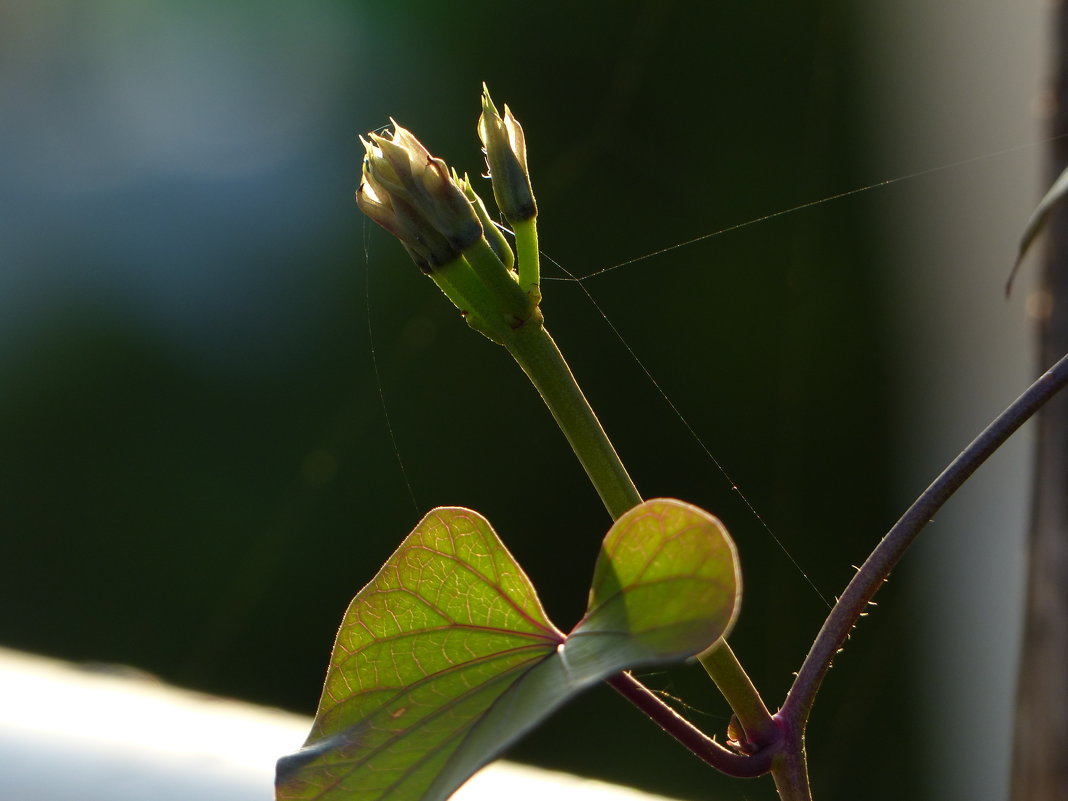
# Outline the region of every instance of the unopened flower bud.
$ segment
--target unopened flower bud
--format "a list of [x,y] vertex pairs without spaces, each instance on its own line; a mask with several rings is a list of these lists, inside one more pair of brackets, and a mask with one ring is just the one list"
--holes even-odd
[[503,119],[490,99],[489,91],[483,84],[482,112],[477,129],[485,151],[489,176],[492,180],[493,192],[497,205],[512,225],[534,218],[538,214],[531,186],[527,166],[525,138],[521,127],[506,104]]
[[424,270],[430,271],[453,260],[464,250],[481,239],[483,231],[477,213],[461,188],[453,179],[443,161],[432,156],[412,134],[394,122],[393,135],[369,134],[369,139],[360,138],[365,148],[361,184],[355,196],[360,209],[378,224],[398,237]]
[[465,195],[472,204],[481,223],[484,236],[494,253],[507,269],[511,270],[515,262],[514,253],[507,240],[489,216],[484,204],[480,197],[473,188],[466,173],[461,180],[454,169],[452,178],[462,189]]
[[401,198],[387,194],[370,175],[366,175],[356,193],[356,201],[362,212],[399,239],[418,266],[425,272],[432,272],[434,268],[450,262],[460,254],[460,250],[439,233],[412,207]]

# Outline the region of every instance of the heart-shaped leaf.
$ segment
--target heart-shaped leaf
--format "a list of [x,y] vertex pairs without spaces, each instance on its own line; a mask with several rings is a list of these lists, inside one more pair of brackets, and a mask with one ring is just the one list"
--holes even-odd
[[732,628],[738,609],[742,587],[735,546],[719,520],[696,506],[672,499],[657,499],[643,503],[621,516],[606,536],[595,570],[588,613],[568,637],[566,649],[569,654],[587,650],[628,667],[682,660],[704,649]]
[[278,761],[277,799],[309,801],[420,801],[445,799],[474,772],[580,690],[625,668],[675,661],[699,652],[726,633],[734,619],[739,585],[733,544],[717,520],[698,508],[673,500],[647,501],[621,517],[611,529],[598,560],[588,613],[567,639],[547,620],[530,582],[483,517],[468,509],[440,508],[428,514],[351,604],[339,631],[314,727],[302,751]]

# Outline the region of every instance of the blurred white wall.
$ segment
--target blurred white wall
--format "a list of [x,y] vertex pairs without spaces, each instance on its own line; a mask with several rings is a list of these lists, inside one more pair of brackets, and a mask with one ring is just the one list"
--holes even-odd
[[[1024,222],[1040,195],[1045,149],[1038,145],[984,158],[881,190],[886,207],[883,241],[893,268],[886,290],[897,333],[896,376],[900,414],[899,491],[903,508],[979,430],[1025,388],[1035,373],[1032,333],[1024,311],[1033,263],[1028,266],[1014,296],[1007,302],[1002,292]],[[924,688],[926,716],[911,730],[930,758],[931,797],[980,801],[1006,798],[1020,624],[1032,433],[1026,428],[981,469],[922,535],[899,571],[920,578],[913,599],[917,642],[911,665]],[[870,123],[890,178],[1035,143],[1044,135],[1040,98],[1045,85],[1048,6],[1038,0],[974,0],[930,3],[925,0],[877,0],[867,5],[867,80],[879,104]]]
[[[178,689],[122,668],[77,666],[0,648],[0,799],[11,801],[268,801],[273,798],[274,761],[300,747],[310,726],[310,719],[281,711]],[[661,797],[602,782],[505,762],[494,763],[476,775],[454,796],[459,801],[537,801],[550,796],[558,801],[664,801]]]

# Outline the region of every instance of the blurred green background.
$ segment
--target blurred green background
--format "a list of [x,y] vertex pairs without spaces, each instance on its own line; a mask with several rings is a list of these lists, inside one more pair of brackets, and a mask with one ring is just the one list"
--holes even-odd
[[[0,518],[6,564],[0,598],[0,644],[77,660],[133,664],[182,685],[312,713],[341,611],[423,513],[434,505],[471,505],[489,518],[540,589],[551,617],[566,629],[580,616],[598,542],[610,521],[537,396],[505,353],[471,331],[391,239],[360,217],[352,200],[361,153],[356,136],[396,118],[450,164],[475,176],[483,170],[475,128],[482,80],[524,123],[546,254],[579,276],[834,193],[1034,141],[1034,72],[1023,90],[993,82],[1016,3],[946,4],[933,24],[912,4],[693,2],[231,2],[21,0],[0,6]],[[752,504],[759,520],[661,397],[577,283],[547,280],[543,308],[551,329],[645,496],[676,495],[719,514],[738,540],[747,588],[733,644],[771,705],[778,704],[827,610],[817,591],[831,599],[910,499],[1018,389],[1030,369],[1021,301],[1007,307],[997,294],[1014,245],[1010,232],[973,259],[946,239],[959,221],[971,240],[1003,221],[1018,230],[1026,218],[1040,150],[1030,148],[785,215],[639,260],[583,284]],[[935,653],[916,632],[959,560],[928,584],[908,561],[832,671],[810,726],[811,771],[818,799],[943,798],[929,753],[946,738],[945,709],[931,706]],[[770,780],[730,781],[706,769],[605,689],[585,695],[512,751],[511,757],[633,784],[686,798],[772,799]],[[694,721],[722,735],[727,710],[698,668],[649,675],[648,683],[691,704]],[[1024,204],[943,220],[943,189],[980,199],[1006,194],[1008,184]],[[948,341],[1004,378],[961,378],[941,347]],[[1012,464],[1015,531],[992,525],[999,539],[1022,537],[1023,458]],[[979,615],[978,628],[1010,662],[1016,636]],[[957,101],[967,105],[932,137],[921,126]],[[902,254],[902,240],[941,258],[935,271]],[[959,72],[983,88],[963,97],[940,82]],[[955,310],[971,290],[1001,311]],[[968,380],[994,391],[994,402],[978,404]],[[1009,346],[1007,358],[983,349],[981,335]],[[1014,603],[1014,573],[996,595]],[[954,41],[978,15],[982,33]]]

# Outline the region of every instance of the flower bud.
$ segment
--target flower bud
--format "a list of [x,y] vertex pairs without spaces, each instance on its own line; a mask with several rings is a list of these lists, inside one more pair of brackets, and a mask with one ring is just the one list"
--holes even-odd
[[483,84],[482,106],[483,110],[479,121],[478,130],[486,156],[488,174],[492,179],[493,193],[499,208],[512,225],[534,218],[538,212],[530,183],[527,165],[525,138],[521,127],[506,104],[503,120],[492,102],[487,87]]
[[467,175],[460,179],[454,169],[452,175],[454,181],[460,186],[466,196],[472,204],[481,223],[484,236],[494,253],[507,269],[511,270],[515,262],[515,255],[507,240],[489,216],[484,204],[480,197],[473,188]]
[[368,139],[361,138],[365,151],[361,184],[355,196],[360,209],[378,224],[400,239],[418,264],[427,272],[455,259],[462,251],[481,239],[483,230],[476,211],[441,159],[434,158],[410,132],[393,122],[393,135],[370,134]]
[[357,204],[363,213],[399,239],[420,269],[429,274],[436,267],[450,262],[460,254],[459,250],[430,226],[418,211],[399,198],[387,194],[370,175],[366,175],[356,193]]

